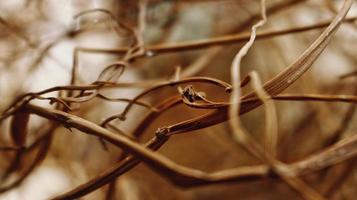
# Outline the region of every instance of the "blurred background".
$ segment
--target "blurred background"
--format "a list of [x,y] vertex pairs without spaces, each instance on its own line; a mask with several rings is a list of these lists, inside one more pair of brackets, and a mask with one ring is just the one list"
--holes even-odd
[[[126,30],[114,31],[108,16],[99,12],[93,12],[74,18],[79,13],[94,9],[104,9],[111,12],[120,21],[135,27],[138,19],[138,1],[114,0],[0,0],[0,111],[5,110],[18,95],[28,92],[36,92],[50,87],[70,84],[74,48],[114,49],[128,46],[133,38]],[[104,150],[98,139],[76,131],[72,133],[63,127],[57,127],[47,155],[22,182],[9,189],[5,188],[20,178],[33,160],[38,150],[34,151],[23,159],[18,170],[2,181],[0,199],[13,200],[47,199],[65,192],[91,179],[115,163],[121,150],[107,143],[109,150]],[[212,38],[234,33],[249,32],[252,25],[260,19],[260,0],[150,0],[147,5],[146,25],[143,36],[145,45],[168,44]],[[287,102],[277,101],[279,134],[278,159],[284,162],[294,162],[319,151],[341,139],[355,133],[357,129],[357,118],[354,104],[330,102],[291,101]],[[189,189],[180,189],[142,163],[116,180],[115,193],[111,198],[131,200],[140,199],[190,199],[194,200],[235,199],[302,199],[299,195],[279,179],[265,179],[258,181],[217,184]],[[244,43],[234,42],[218,46],[150,55],[134,61],[120,80],[124,82],[138,82],[148,80],[168,80],[172,78],[178,65],[191,76],[207,76],[230,82],[230,67],[234,57]],[[210,172],[241,166],[248,166],[261,163],[232,141],[227,122],[208,128],[175,136],[159,150],[162,155],[182,165]],[[288,89],[287,93],[302,94],[353,94],[357,88],[355,76],[341,80],[340,76],[356,70],[357,58],[357,23],[344,23],[328,47],[309,71]],[[269,80],[293,62],[317,37],[323,28],[299,33],[267,38],[256,41],[242,63],[242,74],[246,75],[252,70],[257,70],[263,82]],[[338,0],[267,0],[268,22],[260,30],[279,30],[310,25],[331,20],[344,1]],[[354,199],[357,195],[357,170],[355,162],[351,160],[302,178],[313,188],[330,199]],[[87,52],[80,52],[78,56],[77,83],[88,84],[94,81],[105,66],[120,59],[123,55]],[[139,140],[144,142],[150,139],[158,128],[189,119],[208,112],[180,105],[167,111],[150,124],[144,135]],[[122,111],[126,102],[105,102],[97,100],[83,104],[75,114],[98,124],[105,118]],[[243,125],[259,141],[265,128],[264,108],[259,108],[242,116]],[[117,127],[127,133],[132,133],[148,111],[136,106],[124,122],[116,122]],[[43,133],[42,129],[48,121],[31,115],[27,145],[34,143]],[[195,89],[206,93],[210,100],[228,101],[229,95],[220,89],[206,84],[195,84]],[[148,96],[145,101],[155,105],[170,95],[177,94],[177,90],[169,87]],[[142,90],[125,88],[106,91],[109,96],[132,98]],[[0,152],[0,176],[4,174],[14,156],[14,152]],[[12,144],[8,132],[9,124],[8,120],[1,124],[0,145]],[[105,199],[109,187],[105,186],[81,199]],[[348,16],[357,16],[357,4],[350,11]],[[37,105],[50,106],[46,101],[34,101]],[[243,92],[250,91],[249,85]]]

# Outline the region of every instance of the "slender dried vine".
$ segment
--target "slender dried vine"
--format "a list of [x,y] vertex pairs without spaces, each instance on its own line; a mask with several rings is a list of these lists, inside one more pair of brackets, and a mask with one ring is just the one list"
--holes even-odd
[[[177,186],[185,188],[191,188],[214,184],[238,182],[247,183],[254,180],[268,179],[281,180],[306,199],[324,199],[335,192],[332,186],[339,186],[352,170],[357,154],[357,134],[342,137],[353,119],[357,98],[356,94],[300,93],[293,92],[283,93],[299,80],[312,66],[332,40],[342,23],[354,23],[357,17],[346,17],[354,0],[345,0],[340,10],[336,10],[329,2],[325,5],[336,14],[333,19],[311,25],[299,26],[284,29],[258,30],[268,23],[274,23],[268,20],[267,14],[283,11],[288,7],[305,1],[294,0],[281,2],[268,8],[265,0],[260,1],[261,11],[230,30],[241,30],[237,33],[205,39],[171,43],[150,44],[146,39],[147,30],[150,25],[149,14],[156,1],[141,0],[134,6],[137,11],[135,22],[125,19],[107,9],[97,8],[85,10],[74,15],[73,21],[77,23],[86,16],[97,14],[106,17],[104,21],[118,38],[129,36],[128,43],[119,48],[109,49],[74,47],[71,72],[68,84],[52,87],[36,92],[28,92],[17,96],[0,114],[0,123],[9,125],[9,143],[4,145],[1,140],[0,153],[7,155],[8,164],[1,175],[0,194],[16,188],[51,154],[52,145],[55,141],[55,135],[64,134],[57,129],[62,126],[76,134],[83,133],[97,138],[122,152],[115,154],[116,160],[111,166],[84,183],[51,199],[75,199],[80,198],[108,184],[107,199],[115,198],[116,183],[121,180],[122,176],[142,163]],[[323,141],[322,149],[298,160],[284,163],[279,156],[279,146],[281,137],[279,132],[277,102],[338,102],[351,104],[344,114],[340,124],[327,140]],[[235,167],[211,172],[186,166],[167,157],[158,150],[178,135],[185,133],[193,135],[199,130],[223,123],[228,121],[230,138],[261,164]],[[241,67],[243,60],[257,40],[299,33],[325,28],[306,50],[294,61],[272,78],[262,84],[257,71],[250,72],[241,80]],[[144,68],[143,62],[161,58],[169,53],[173,54],[208,49],[186,67],[177,67],[173,78],[164,78],[126,82],[121,80],[131,69]],[[72,39],[91,30],[81,27],[79,29],[66,31],[43,48],[34,43],[15,26],[0,17],[0,24],[18,39],[25,41],[31,49],[40,49],[40,53],[29,66],[30,71],[36,71],[40,63],[48,57],[52,48],[66,39]],[[220,59],[219,54],[224,53],[222,46],[239,44],[245,42],[233,59],[230,73],[231,83],[213,77],[201,76],[207,65]],[[79,60],[79,53],[104,54],[116,55],[115,62],[102,66],[95,80],[89,83],[82,81],[81,66]],[[243,127],[240,115],[251,112],[262,105],[265,110],[265,126],[264,133],[259,140]],[[97,122],[85,118],[86,107],[99,103],[125,103],[121,109],[114,109]],[[159,126],[154,133],[150,131],[154,123],[160,118],[178,107],[195,111],[201,114]],[[338,177],[323,184],[320,191],[313,187],[306,175],[320,173],[324,181],[333,171],[333,166],[349,161]],[[135,113],[134,107],[143,107],[145,113],[129,134],[117,121],[127,122],[131,119],[129,114]],[[125,96],[113,97],[110,92],[136,88],[142,89],[132,98]],[[47,120],[38,130],[31,129],[34,116],[38,116]],[[355,76],[357,72],[353,71],[339,77],[344,80]],[[210,94],[210,90],[221,92],[220,99]],[[179,2],[174,9],[178,12],[186,2]],[[240,33],[244,28],[251,26],[251,32]],[[35,102],[49,102],[49,106],[42,106]],[[150,139],[142,142],[148,132]],[[253,91],[246,92],[249,85]],[[108,155],[111,150],[105,145]],[[225,67],[221,66],[222,71],[227,71]]]

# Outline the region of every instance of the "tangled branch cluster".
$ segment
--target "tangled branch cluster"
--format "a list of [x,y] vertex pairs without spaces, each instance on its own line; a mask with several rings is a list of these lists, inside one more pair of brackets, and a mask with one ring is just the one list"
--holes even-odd
[[[109,143],[123,150],[122,154],[117,156],[117,162],[93,178],[71,190],[52,198],[55,199],[78,199],[108,184],[112,189],[119,178],[139,164],[143,163],[176,185],[182,187],[199,187],[210,184],[219,184],[229,182],[242,182],[272,178],[281,180],[306,199],[325,199],[327,193],[322,193],[310,186],[302,177],[355,158],[357,154],[357,136],[355,135],[341,139],[343,131],[338,132],[326,142],[324,149],[298,161],[287,163],[279,160],[277,149],[279,139],[275,101],[312,101],[357,103],[357,95],[319,94],[296,94],[282,93],[308,71],[331,41],[341,24],[354,22],[357,17],[345,17],[353,4],[353,0],[345,0],[342,7],[331,21],[326,21],[313,25],[297,27],[283,30],[259,31],[258,29],[270,20],[265,15],[305,1],[286,1],[267,8],[265,0],[261,1],[261,12],[242,25],[246,27],[256,20],[262,18],[252,28],[251,32],[228,35],[216,38],[170,44],[147,45],[144,41],[148,1],[140,0],[137,5],[138,13],[136,26],[124,23],[109,11],[104,9],[93,9],[76,14],[74,21],[86,15],[97,13],[105,15],[112,29],[120,36],[124,32],[132,37],[127,47],[115,49],[75,48],[73,55],[73,65],[69,85],[52,87],[38,92],[31,92],[18,96],[1,114],[0,120],[3,124],[8,120],[12,144],[0,147],[2,153],[14,152],[1,178],[4,184],[0,188],[1,192],[9,191],[22,183],[42,162],[48,155],[55,132],[61,126],[70,130],[75,129],[98,138],[106,150]],[[212,172],[207,172],[181,165],[157,152],[164,145],[176,135],[214,126],[224,122],[229,122],[229,133],[232,139],[251,155],[263,164],[241,167]],[[236,55],[232,62],[231,71],[231,83],[205,76],[194,76],[197,72],[203,70],[204,64],[193,65],[182,70],[178,66],[172,78],[166,79],[132,82],[123,82],[120,78],[132,64],[143,59],[149,59],[162,54],[206,48],[212,48],[197,60],[206,63],[221,50],[221,46],[240,42],[247,42]],[[262,84],[258,72],[252,71],[240,81],[240,64],[256,40],[312,30],[325,28],[308,48],[293,62],[276,76]],[[98,75],[96,80],[89,84],[82,83],[78,75],[78,56],[82,51],[97,54],[115,54],[122,55],[120,59],[104,68]],[[194,109],[206,110],[205,114],[159,128],[145,144],[140,143],[147,128],[164,113],[173,108],[182,104]],[[127,106],[121,111],[104,119],[99,123],[92,122],[84,118],[81,106],[98,99],[107,102],[124,102]],[[238,116],[249,112],[263,105],[265,110],[266,128],[262,144],[243,127]],[[117,125],[117,121],[124,122],[128,120],[128,115],[136,105],[148,109],[145,118],[139,122],[133,132],[129,134]],[[34,114],[50,121],[40,128],[41,136],[30,144],[26,141],[31,133],[28,128]],[[119,90],[123,88],[143,88],[141,92],[133,98],[122,97],[114,98],[107,95],[105,90]],[[196,83],[221,89],[229,100],[225,101],[216,101],[206,92],[197,90]],[[165,88],[170,89],[174,92],[157,103],[147,103],[145,97],[155,94]],[[12,30],[18,37],[29,40],[2,18],[0,23]],[[44,48],[38,59],[32,66],[36,66],[58,40]],[[74,36],[86,31],[81,29],[68,31],[61,37]],[[352,117],[355,107],[351,106],[344,122],[348,123]],[[356,71],[340,77],[341,81],[355,77]],[[250,84],[253,91],[246,94],[240,91]],[[37,101],[47,101],[51,106],[41,106],[32,102]],[[108,189],[107,198],[113,197],[115,191]],[[14,174],[18,174],[15,180],[9,178]],[[24,166],[23,161],[30,159]],[[35,157],[30,156],[37,151]]]

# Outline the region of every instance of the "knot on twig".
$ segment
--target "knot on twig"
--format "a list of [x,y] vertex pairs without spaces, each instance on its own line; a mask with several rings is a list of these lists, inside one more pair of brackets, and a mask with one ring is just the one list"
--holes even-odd
[[202,100],[204,95],[204,93],[196,92],[193,87],[192,85],[188,85],[190,86],[186,86],[182,91],[182,97],[186,99],[187,100],[192,103],[196,101],[197,100]]
[[126,120],[126,116],[123,114],[121,114],[117,116],[118,119],[122,121],[125,121]]
[[232,88],[233,87],[229,86],[225,88],[225,92],[227,93],[231,93],[232,92]]
[[156,137],[159,139],[164,139],[168,137],[168,135],[167,135],[169,132],[169,128],[165,127],[163,128],[158,128],[155,133]]

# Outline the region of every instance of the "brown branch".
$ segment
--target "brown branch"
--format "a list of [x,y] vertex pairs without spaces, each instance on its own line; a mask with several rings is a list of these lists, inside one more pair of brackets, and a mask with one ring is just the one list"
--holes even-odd
[[[349,0],[344,5],[344,6],[336,16],[332,22],[325,30],[305,52],[294,62],[287,68],[272,79],[264,84],[264,88],[270,96],[274,96],[282,92],[291,85],[310,68],[313,63],[318,57],[322,52],[342,22],[344,17],[347,13],[353,1]],[[227,108],[222,108],[202,116],[189,120],[183,122],[169,127],[170,132],[182,132],[196,130],[217,124],[227,120]],[[240,112],[242,114],[261,105],[261,101],[257,101],[253,103],[247,103],[246,105],[242,105]],[[242,101],[254,98],[256,98],[256,93],[251,93],[242,97]]]
[[[72,127],[88,134],[102,138],[107,141],[122,148],[147,164],[154,170],[164,175],[176,184],[182,186],[196,186],[204,184],[254,179],[272,176],[269,166],[260,166],[244,167],[236,169],[232,169],[208,174],[198,170],[194,170],[177,164],[160,155],[155,153],[140,145],[122,136],[112,133],[105,129],[90,122],[70,114],[60,111],[43,108],[29,104],[25,107],[27,111],[63,124],[68,127]],[[294,172],[292,176],[302,175],[310,173],[338,163],[357,155],[357,137],[353,136],[343,140],[320,153],[313,155],[306,159],[289,165],[289,168]],[[146,145],[157,145],[168,139],[164,131]]]
[[[147,45],[145,50],[151,54],[149,55],[155,55],[163,53],[167,53],[190,50],[206,48],[214,46],[223,45],[229,45],[248,41],[251,33],[242,33],[238,34],[235,34],[217,37],[218,38],[204,39],[192,41],[169,44]],[[256,40],[263,39],[295,33],[298,33],[327,27],[331,21],[326,21],[311,25],[291,28],[280,30],[276,30],[262,31],[257,33]],[[77,54],[78,57],[78,52],[95,53],[118,54],[122,54],[127,52],[129,48],[108,49],[86,48],[79,47],[81,48],[76,48]],[[343,21],[348,23],[356,21],[357,17],[348,17]]]

